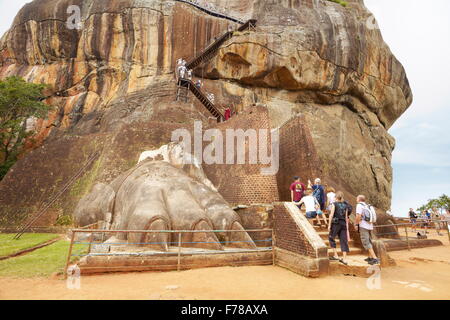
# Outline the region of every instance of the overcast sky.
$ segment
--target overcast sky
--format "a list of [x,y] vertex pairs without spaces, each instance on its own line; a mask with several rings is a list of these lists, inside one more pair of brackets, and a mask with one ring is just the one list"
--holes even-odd
[[421,0],[365,0],[366,6],[374,13],[382,32],[384,39],[405,68],[414,96],[414,102],[404,115],[395,123],[390,132],[396,139],[396,148],[393,155],[394,179],[392,208],[395,215],[405,215],[409,207],[417,208],[430,198],[434,198],[444,193],[450,195],[450,129],[449,125],[450,111],[450,0],[431,0],[425,2]]
[[[393,156],[394,177],[392,210],[396,216],[405,215],[409,207],[417,208],[431,198],[437,197],[443,193],[450,194],[450,129],[446,131],[450,118],[450,0],[365,0],[366,5],[374,14],[377,19],[384,38],[395,55],[405,67],[414,94],[414,102],[407,112],[395,123],[390,132],[396,139],[397,143]],[[9,28],[16,13],[28,0],[0,0],[0,31],[1,35]]]

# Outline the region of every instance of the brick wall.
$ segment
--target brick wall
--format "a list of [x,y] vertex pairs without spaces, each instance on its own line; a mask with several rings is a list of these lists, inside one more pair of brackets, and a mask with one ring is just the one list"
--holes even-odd
[[283,203],[278,203],[274,205],[274,211],[273,215],[274,219],[274,233],[276,241],[275,243],[276,247],[305,256],[316,258],[318,254],[316,249],[306,236],[304,232],[300,227],[286,207]]
[[317,177],[321,177],[322,175],[320,160],[315,149],[309,129],[303,116],[298,116],[293,118],[280,127],[280,169],[277,175],[277,179],[280,201],[291,201],[289,188],[294,176],[300,176],[302,181],[306,186],[308,178],[312,180]]
[[273,206],[268,204],[264,205],[258,205],[246,206],[235,209],[235,210],[241,219],[241,223],[244,229],[248,230],[255,229],[267,229],[271,231],[253,232],[249,232],[250,237],[254,240],[256,245],[263,247],[267,247],[272,245],[272,241],[273,215]]
[[[207,176],[218,189],[222,196],[231,204],[245,204],[272,203],[278,200],[278,190],[277,186],[276,175],[262,175],[260,170],[265,167],[269,167],[271,165],[253,164],[249,164],[249,150],[247,142],[245,152],[246,160],[245,164],[203,164],[203,168]],[[211,127],[221,130],[224,140],[224,151],[226,140],[226,129],[241,129],[245,131],[249,129],[254,129],[258,131],[260,129],[270,129],[270,123],[267,109],[263,107],[252,107],[225,122],[217,124]],[[270,151],[270,138],[266,149]],[[237,147],[235,142],[235,156]]]

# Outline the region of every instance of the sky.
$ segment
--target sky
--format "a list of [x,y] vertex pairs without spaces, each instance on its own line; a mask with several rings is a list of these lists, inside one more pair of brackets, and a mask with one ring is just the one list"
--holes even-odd
[[435,198],[443,194],[450,195],[450,134],[447,130],[450,120],[450,1],[446,0],[431,0],[425,2],[421,0],[365,0],[366,7],[375,15],[385,42],[390,46],[391,50],[405,68],[414,97],[413,104],[397,121],[388,132],[397,140],[392,163],[394,171],[392,210],[395,216],[405,216],[410,207],[415,209],[426,203],[428,199]]
[[[375,15],[385,41],[405,68],[414,96],[414,103],[388,132],[396,139],[396,149],[394,150],[392,163],[394,171],[392,211],[395,216],[405,216],[410,207],[416,209],[429,199],[438,197],[444,193],[450,195],[450,132],[446,132],[450,117],[450,0],[443,0],[365,0],[366,7]],[[0,0],[0,36],[9,28],[16,13],[28,0]]]

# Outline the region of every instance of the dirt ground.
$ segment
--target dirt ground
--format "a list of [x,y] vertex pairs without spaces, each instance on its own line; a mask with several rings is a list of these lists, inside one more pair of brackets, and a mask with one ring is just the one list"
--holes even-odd
[[390,253],[397,263],[396,267],[382,269],[380,273],[368,279],[344,276],[333,276],[317,279],[306,278],[279,267],[273,266],[238,267],[227,267],[200,269],[178,272],[159,272],[112,274],[81,277],[81,289],[68,289],[66,281],[55,279],[24,279],[0,278],[0,299],[147,299],[151,300],[166,299],[225,299],[229,300],[262,299],[275,299],[279,300],[300,299],[450,299],[450,246],[418,249]]

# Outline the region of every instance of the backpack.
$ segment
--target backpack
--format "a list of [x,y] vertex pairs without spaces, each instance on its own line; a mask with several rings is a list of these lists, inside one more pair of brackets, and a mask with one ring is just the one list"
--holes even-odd
[[362,217],[364,220],[365,221],[371,223],[376,223],[377,217],[375,209],[372,205],[366,205],[368,204],[359,203],[363,206],[362,213]]
[[318,187],[315,190],[314,188],[313,194],[312,194],[314,198],[315,198],[319,201],[321,197],[321,193],[320,186],[316,186]]
[[348,207],[344,202],[334,202],[335,210],[333,218],[336,218],[340,220],[346,220],[346,214]]
[[421,231],[417,232],[417,238],[420,239],[427,239],[427,236],[425,232]]

